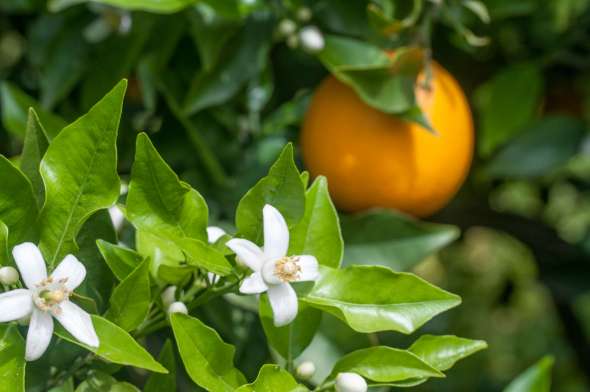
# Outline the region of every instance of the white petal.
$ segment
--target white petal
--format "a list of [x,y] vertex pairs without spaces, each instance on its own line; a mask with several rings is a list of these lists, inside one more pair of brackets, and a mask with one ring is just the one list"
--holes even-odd
[[248,267],[254,271],[259,271],[262,267],[265,257],[263,251],[255,244],[247,240],[243,239],[230,239],[226,244]]
[[33,309],[32,297],[30,291],[25,289],[17,289],[0,294],[0,322],[5,322],[17,320],[29,315]]
[[263,209],[264,233],[264,252],[268,259],[277,259],[286,256],[289,244],[289,234],[288,227],[283,217],[279,211],[268,203]]
[[47,278],[47,274],[46,265],[42,255],[38,248],[34,243],[26,242],[14,247],[12,253],[26,287],[33,288],[43,280]]
[[300,266],[301,270],[298,277],[297,281],[315,281],[319,276],[319,268],[317,259],[313,256],[309,255],[298,256],[298,265]]
[[269,286],[268,293],[269,300],[273,311],[274,321],[274,326],[279,327],[284,326],[292,322],[296,318],[298,310],[298,303],[297,296],[293,288],[287,283],[281,283],[283,284]]
[[71,301],[65,301],[60,304],[61,312],[54,316],[66,330],[82,343],[95,348],[99,346],[99,340],[94,328],[90,315]]
[[219,281],[220,277],[221,276],[214,274],[216,273],[208,272],[207,275],[208,280],[211,285],[214,285]]
[[257,294],[265,292],[268,288],[268,287],[263,280],[260,272],[254,272],[249,276],[244,279],[239,289],[241,293],[248,294]]
[[110,216],[113,226],[117,232],[121,230],[123,226],[125,219],[124,215],[121,209],[116,205],[114,205],[108,209],[108,212]]
[[39,359],[45,352],[50,343],[52,337],[54,325],[52,317],[49,313],[35,309],[32,314],[26,340],[26,348],[25,359],[28,361],[33,361]]
[[222,229],[218,227],[214,226],[210,226],[205,230],[207,230],[208,240],[209,243],[214,243],[220,238],[227,233]]
[[66,278],[65,285],[68,290],[73,291],[82,283],[86,276],[86,268],[74,255],[67,255],[59,265],[54,270],[51,275],[52,278],[57,281]]

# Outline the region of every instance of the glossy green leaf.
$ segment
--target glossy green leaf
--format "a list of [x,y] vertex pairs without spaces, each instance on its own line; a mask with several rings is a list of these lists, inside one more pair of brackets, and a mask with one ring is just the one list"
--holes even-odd
[[390,210],[375,210],[362,214],[341,216],[341,222],[345,245],[344,260],[346,264],[375,264],[387,266],[397,271],[408,270],[421,261],[458,238],[459,230],[453,226],[423,222]]
[[66,122],[61,118],[46,111],[32,98],[26,94],[17,87],[5,81],[0,88],[0,101],[2,108],[2,122],[5,128],[13,134],[22,138],[25,134],[27,125],[28,111],[31,107],[35,110],[44,126],[50,139],[56,136],[62,128],[66,126]]
[[551,372],[554,361],[553,357],[549,356],[546,356],[533,365],[511,382],[504,390],[504,392],[549,392],[551,389]]
[[461,298],[434,286],[413,274],[395,272],[382,266],[351,266],[341,270],[321,267],[321,276],[309,294],[301,299],[312,306],[330,313],[344,321],[354,330],[365,333],[392,330],[408,334],[413,332],[433,317],[460,304]]
[[372,347],[358,350],[344,356],[337,362],[327,380],[333,379],[341,372],[352,372],[361,375],[373,384],[386,384],[433,377],[443,377],[445,375],[409,351],[382,346]]
[[123,280],[130,274],[140,265],[144,258],[138,253],[132,249],[110,243],[101,239],[98,239],[97,244],[98,248],[106,263],[119,281]]
[[534,64],[518,64],[504,68],[489,81],[480,86],[476,94],[475,103],[479,113],[480,122],[478,138],[479,150],[483,156],[488,156],[498,147],[520,132],[533,118],[538,109],[543,91],[543,80],[540,68]]
[[318,177],[306,193],[305,210],[303,217],[295,227],[291,230],[289,254],[300,255],[314,255],[320,264],[331,267],[339,267],[342,259],[343,249],[343,241],[337,212],[330,198],[327,181],[325,177]]
[[47,134],[40,121],[35,111],[31,108],[29,111],[23,149],[20,161],[20,168],[30,181],[39,206],[42,207],[45,199],[45,194],[43,182],[40,172],[40,163],[49,145]]
[[440,371],[445,371],[453,367],[456,362],[488,347],[485,341],[479,340],[472,340],[450,335],[443,336],[423,335],[408,348],[409,351],[415,354],[433,367]]
[[0,154],[0,176],[2,183],[0,187],[0,219],[8,228],[8,244],[9,248],[24,239],[34,225],[38,215],[37,201],[36,201],[30,181],[26,178],[24,174],[5,157]]
[[533,124],[521,134],[512,139],[507,145],[499,150],[486,167],[486,172],[489,176],[497,178],[528,178],[541,176],[565,163],[580,151],[580,146],[586,134],[586,127],[584,122],[573,117],[557,116],[547,116]]
[[215,330],[207,326],[197,319],[186,315],[178,314],[173,314],[170,318],[178,349],[186,370],[191,379],[198,385],[207,390],[232,392],[247,381],[241,372],[233,366],[235,347],[223,342]]
[[176,391],[176,360],[173,346],[170,340],[166,340],[166,341],[160,352],[158,361],[169,370],[169,374],[152,374],[148,379],[144,387],[143,392],[150,392]]
[[297,316],[294,321],[288,325],[281,327],[274,327],[273,314],[267,295],[261,295],[259,305],[259,313],[263,328],[269,344],[273,348],[285,359],[296,359],[310,344],[319,326],[321,319],[321,312],[317,309],[311,307],[305,303],[300,302]]
[[92,315],[92,319],[95,329],[100,341],[100,346],[96,349],[85,345],[79,342],[60,326],[56,325],[56,329],[55,333],[60,337],[70,342],[85,348],[108,361],[118,364],[137,367],[159,373],[167,373],[168,371],[160,364],[140,345],[124,330],[106,319],[96,315]]
[[96,3],[108,5],[124,9],[131,10],[145,11],[165,14],[177,12],[190,5],[198,2],[200,0],[50,0],[48,6],[51,12],[57,12],[74,5],[84,3]]
[[117,173],[116,139],[127,81],[121,81],[117,86],[83,116],[62,130],[50,145],[41,163],[41,171],[46,191],[46,201],[41,213],[40,222],[41,229],[39,246],[49,264],[53,265],[68,253],[74,253],[76,249],[75,238],[84,221],[95,211],[113,205],[119,196],[120,182]]
[[173,242],[146,231],[138,230],[136,232],[136,248],[139,254],[150,259],[151,267],[151,273],[154,278],[158,278],[158,272],[161,266],[167,265],[165,266],[177,267],[181,265],[181,261],[185,260],[185,255],[178,246],[176,246]]
[[308,391],[308,389],[302,385],[298,384],[291,374],[277,365],[266,364],[262,366],[256,380],[252,383],[242,386],[235,391],[238,392],[289,392]]
[[151,297],[149,270],[149,261],[147,260],[142,263],[116,287],[110,299],[110,307],[105,317],[127,331],[133,330],[144,321],[148,313],[150,307]]
[[388,113],[402,113],[415,108],[414,87],[417,75],[422,65],[422,55],[417,49],[398,48],[392,56],[382,49],[365,42],[350,38],[328,35],[325,38],[325,47],[317,56],[336,78],[353,88],[358,95],[369,105],[381,111]]
[[25,349],[24,340],[20,335],[16,327],[12,325],[2,324],[0,328],[0,392],[25,392],[25,359],[24,361]]
[[299,221],[305,212],[305,191],[299,176],[299,172],[294,161],[292,144],[288,144],[283,150],[275,163],[271,167],[267,176],[262,179],[242,197],[236,211],[236,226],[239,233],[245,237],[258,243],[262,241],[263,236],[262,211],[265,204],[269,204],[278,209],[286,220],[287,224],[291,226]]
[[107,374],[99,372],[92,372],[89,377],[85,380],[76,388],[75,392],[140,392],[140,390],[135,386],[127,382],[121,382]]
[[202,241],[189,238],[185,238],[175,241],[186,255],[188,264],[191,265],[204,268],[207,270],[222,276],[228,275],[231,271],[231,266],[222,252],[209,244]]
[[9,265],[11,260],[10,255],[10,250],[8,244],[8,227],[0,220],[0,266]]

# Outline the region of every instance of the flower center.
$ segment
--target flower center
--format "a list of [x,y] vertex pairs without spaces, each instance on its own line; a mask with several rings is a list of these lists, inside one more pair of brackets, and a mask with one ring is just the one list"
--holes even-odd
[[46,312],[48,311],[57,316],[61,312],[60,303],[68,299],[71,293],[66,287],[67,278],[56,281],[51,277],[50,277],[37,284],[33,294],[33,300],[36,306],[41,310]]
[[286,256],[277,261],[275,265],[274,271],[274,275],[279,278],[283,282],[289,282],[297,280],[301,271],[301,267],[298,263],[300,258],[296,256]]

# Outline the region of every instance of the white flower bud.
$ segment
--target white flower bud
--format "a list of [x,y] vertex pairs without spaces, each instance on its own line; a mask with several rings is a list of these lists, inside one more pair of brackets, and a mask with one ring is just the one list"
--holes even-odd
[[282,20],[281,20],[278,26],[278,31],[281,36],[288,36],[296,32],[297,28],[297,24],[293,21],[289,19],[284,19]]
[[311,19],[313,15],[311,9],[307,7],[302,7],[297,10],[296,15],[296,16],[298,20],[303,22],[307,22]]
[[222,229],[216,226],[210,226],[208,227],[207,228],[208,242],[212,244],[216,242],[220,238],[227,233]]
[[324,49],[325,45],[325,41],[323,35],[319,29],[315,26],[305,26],[299,33],[299,39],[301,43],[303,49],[311,53],[316,53]]
[[182,302],[177,301],[177,302],[172,303],[168,308],[167,312],[169,313],[167,314],[179,313],[184,314],[188,314],[188,310],[185,304]]
[[364,378],[355,373],[345,372],[337,375],[336,381],[335,388],[337,392],[366,392],[368,388],[367,384]]
[[0,267],[0,283],[4,284],[5,285],[11,285],[16,284],[19,280],[19,274],[17,270],[13,267],[10,266]]
[[120,231],[123,226],[125,218],[123,213],[120,208],[116,205],[114,205],[108,209],[108,212],[110,216],[113,226],[117,232]]
[[308,380],[314,375],[316,371],[316,367],[314,363],[310,361],[305,361],[300,364],[297,368],[297,376],[302,380]]
[[176,301],[175,297],[177,288],[176,286],[169,286],[162,292],[161,297],[162,302],[165,308],[169,307],[172,303]]
[[289,48],[294,49],[298,47],[299,45],[299,38],[297,35],[293,34],[291,35],[289,35],[286,40],[286,43]]

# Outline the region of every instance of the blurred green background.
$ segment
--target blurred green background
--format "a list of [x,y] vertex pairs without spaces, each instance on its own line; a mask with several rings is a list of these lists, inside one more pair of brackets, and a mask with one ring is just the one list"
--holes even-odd
[[[590,108],[590,0],[497,0],[475,1],[329,0],[307,1],[222,0],[139,2],[66,0],[0,0],[1,154],[18,159],[29,105],[35,107],[48,131],[56,130],[83,113],[121,78],[130,79],[119,140],[120,172],[124,178],[129,174],[136,132],[147,131],[168,163],[207,198],[215,222],[229,229],[237,199],[266,171],[286,142],[297,142],[300,125],[315,86],[329,73],[316,55],[292,42],[277,29],[286,17],[301,27],[316,25],[321,32],[359,39],[387,49],[412,44],[418,31],[430,38],[420,43],[458,79],[470,100],[477,131],[476,157],[468,180],[455,200],[443,211],[421,223],[383,211],[360,217],[342,216],[348,262],[357,262],[355,255],[370,248],[376,262],[415,272],[428,280],[463,297],[463,305],[432,321],[421,332],[456,335],[488,341],[489,348],[455,367],[447,379],[432,381],[417,388],[421,391],[497,391],[544,354],[555,355],[554,389],[560,391],[590,391],[590,140],[587,135]],[[251,377],[257,370],[255,363],[269,356],[258,322],[246,302],[241,313],[218,312],[216,304],[204,309],[202,316],[238,347],[238,364]],[[321,335],[303,357],[321,351],[328,367],[330,353],[345,352],[377,342],[407,347],[413,339],[389,332],[362,338],[334,319],[324,318]],[[359,234],[358,226],[375,218],[385,233]],[[242,330],[224,330],[224,317],[242,318]],[[384,26],[396,28],[384,35]],[[122,240],[132,242],[130,234]]]

